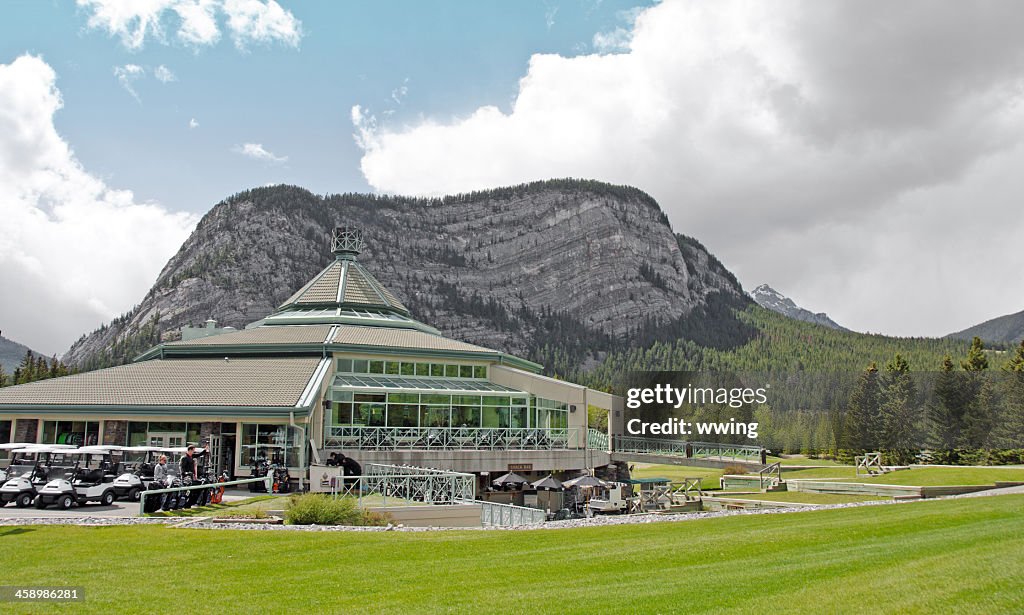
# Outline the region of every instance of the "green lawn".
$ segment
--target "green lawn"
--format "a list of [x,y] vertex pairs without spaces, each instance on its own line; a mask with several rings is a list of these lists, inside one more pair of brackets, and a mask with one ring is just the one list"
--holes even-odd
[[674,482],[682,482],[684,478],[700,478],[702,489],[720,489],[719,479],[723,474],[723,469],[707,468],[662,464],[631,463],[634,469],[630,475],[634,478],[641,478],[662,477],[667,478]]
[[878,496],[816,493],[804,492],[781,492],[745,494],[732,496],[729,492],[720,492],[715,494],[716,497],[734,497],[738,499],[756,500],[763,501],[796,502],[811,504],[836,504],[884,500],[888,498]]
[[857,482],[900,485],[927,486],[956,485],[982,485],[991,484],[997,481],[1024,481],[1024,468],[986,467],[929,467],[900,470],[874,477],[856,477],[854,467],[833,467],[788,471],[783,472],[783,479],[838,478],[847,479]]
[[1000,496],[773,515],[745,515],[676,523],[510,532],[344,533],[175,529],[145,526],[83,528],[51,526],[0,528],[0,544],[6,557],[2,584],[84,586],[88,600],[83,604],[4,604],[4,612],[174,612],[185,609],[219,613],[282,612],[582,612],[845,613],[1020,612],[1024,596],[1024,496]]

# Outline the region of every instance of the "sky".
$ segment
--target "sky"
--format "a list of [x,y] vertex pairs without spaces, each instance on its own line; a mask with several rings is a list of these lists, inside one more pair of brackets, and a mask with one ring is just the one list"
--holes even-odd
[[942,335],[1024,307],[1021,197],[1024,165],[1024,5],[1007,2],[805,2],[548,0],[536,2],[276,2],[272,0],[8,0],[0,18],[0,332],[45,353],[61,353],[77,338],[138,303],[204,212],[231,194],[255,186],[289,182],[322,194],[348,191],[436,195],[557,177],[583,177],[637,186],[657,198],[676,231],[701,239],[749,289],[766,282],[810,310],[825,311],[846,328],[897,335]]

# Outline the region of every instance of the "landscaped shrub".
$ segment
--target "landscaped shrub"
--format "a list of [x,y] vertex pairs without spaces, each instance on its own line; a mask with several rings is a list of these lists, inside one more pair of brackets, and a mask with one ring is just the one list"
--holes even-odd
[[727,465],[724,469],[724,475],[738,475],[747,474],[748,471],[746,467],[741,465]]
[[390,516],[360,509],[353,498],[334,498],[325,494],[310,493],[291,497],[285,515],[285,523],[297,525],[347,525],[360,526],[367,525],[380,526],[387,525],[391,520]]

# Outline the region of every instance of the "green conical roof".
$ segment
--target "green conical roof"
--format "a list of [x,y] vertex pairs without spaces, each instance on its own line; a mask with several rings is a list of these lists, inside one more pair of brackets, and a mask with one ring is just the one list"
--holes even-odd
[[298,308],[355,308],[381,310],[406,315],[410,312],[401,302],[356,260],[363,246],[360,230],[350,227],[337,227],[332,234],[332,248],[337,258],[309,282],[278,307],[277,312]]

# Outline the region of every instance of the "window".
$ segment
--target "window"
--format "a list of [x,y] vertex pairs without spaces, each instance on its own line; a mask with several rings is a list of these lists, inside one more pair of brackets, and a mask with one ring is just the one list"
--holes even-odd
[[426,363],[415,363],[415,375],[420,376],[430,376],[430,365]]
[[464,378],[473,378],[473,366],[467,365],[460,365],[459,368],[459,377]]
[[369,361],[369,373],[374,374],[384,374],[384,361]]
[[485,366],[473,366],[473,378],[481,379],[485,379],[487,376],[487,370]]
[[393,361],[387,361],[386,364],[385,373],[389,375],[398,375],[400,372],[400,363]]
[[401,365],[400,374],[404,376],[410,376],[415,375],[415,363],[402,362]]
[[340,373],[351,373],[353,368],[353,359],[339,359],[337,362],[337,366],[336,371]]
[[299,452],[301,444],[298,440],[299,429],[290,429],[288,425],[275,425],[246,423],[242,425],[240,465],[245,466],[253,466],[258,459],[265,459],[271,463],[297,467],[299,462]]
[[459,373],[459,366],[455,365],[445,365],[444,367],[445,373],[443,374],[447,377],[458,377]]
[[87,421],[44,421],[41,442],[45,444],[69,444],[78,446],[97,445],[99,440],[99,422]]
[[445,369],[443,364],[430,364],[430,375],[434,377],[443,377],[445,374]]
[[385,426],[386,395],[382,394],[355,394],[353,410],[354,414],[353,424],[365,426]]
[[355,359],[353,362],[353,373],[368,373],[369,368],[367,360],[359,359]]

